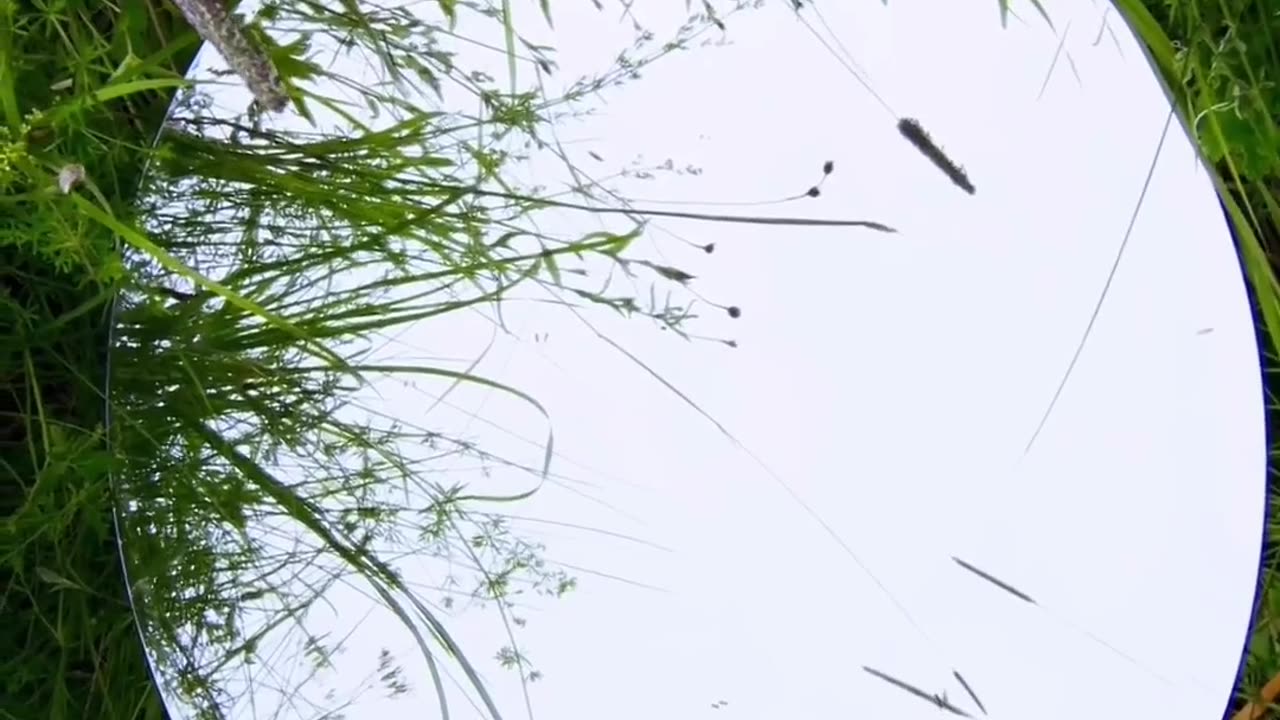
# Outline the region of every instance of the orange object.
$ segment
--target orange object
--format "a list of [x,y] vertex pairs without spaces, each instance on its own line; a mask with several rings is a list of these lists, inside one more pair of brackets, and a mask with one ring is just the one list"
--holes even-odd
[[1259,720],[1265,716],[1269,707],[1280,695],[1280,672],[1263,686],[1258,699],[1249,703],[1234,715],[1232,720]]

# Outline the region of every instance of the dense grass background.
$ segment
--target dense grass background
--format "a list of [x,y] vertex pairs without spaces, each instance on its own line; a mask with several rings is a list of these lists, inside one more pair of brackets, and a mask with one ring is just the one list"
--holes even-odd
[[[118,461],[107,444],[105,387],[111,295],[128,282],[113,232],[85,215],[52,190],[50,180],[68,161],[82,164],[97,186],[101,211],[120,218],[133,218],[147,149],[159,131],[175,88],[193,60],[198,43],[178,14],[162,4],[132,3],[120,14],[97,2],[65,2],[60,12],[33,2],[2,2],[0,10],[0,338],[0,610],[5,620],[0,636],[0,718],[163,717],[164,713],[149,673],[124,580],[117,543],[110,476]],[[97,102],[91,92],[147,79],[158,80],[156,87]]]

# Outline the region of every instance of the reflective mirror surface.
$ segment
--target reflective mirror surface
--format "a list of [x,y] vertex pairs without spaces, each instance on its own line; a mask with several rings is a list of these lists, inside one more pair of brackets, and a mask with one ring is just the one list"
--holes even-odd
[[[595,90],[569,102],[535,105],[555,122],[504,136],[464,125],[482,107],[474,88],[506,93],[513,82],[502,23],[465,11],[455,29],[434,35],[468,74],[412,101],[442,109],[440,152],[471,178],[495,159],[460,147],[510,153],[469,241],[522,251],[529,262],[497,270],[483,262],[440,281],[423,276],[387,291],[432,313],[372,333],[360,362],[371,369],[342,417],[421,430],[401,443],[413,483],[384,467],[371,475],[367,503],[396,518],[370,540],[423,605],[402,601],[421,631],[453,718],[493,715],[473,681],[480,678],[501,716],[567,719],[862,717],[1220,717],[1232,692],[1254,600],[1265,506],[1265,434],[1257,342],[1239,262],[1211,183],[1136,42],[1106,3],[1064,2],[1051,7],[1052,27],[1028,4],[1002,29],[996,5],[866,1],[702,10],[683,48],[646,64],[689,18],[680,3],[602,10],[553,3],[554,31],[530,2],[513,10],[522,38],[514,83],[551,99],[575,94],[579,78],[607,71],[646,32],[653,37]],[[418,640],[363,580],[347,578],[321,590],[320,599],[261,638],[268,660],[226,666],[227,717],[319,717],[342,706],[346,718],[438,716],[438,691]],[[262,516],[255,532],[284,549],[306,530]],[[302,573],[280,566],[280,581],[322,586],[327,559]],[[440,650],[427,610],[468,657],[465,665]],[[378,276],[358,269],[315,281],[356,288]],[[282,475],[304,486],[313,471],[281,460]],[[556,47],[555,66],[528,60],[538,44]],[[608,252],[556,250],[584,237]],[[302,131],[306,123],[287,114],[268,126]],[[528,212],[516,194],[560,203]],[[320,645],[344,648],[314,669]],[[280,605],[250,618],[280,619]]]

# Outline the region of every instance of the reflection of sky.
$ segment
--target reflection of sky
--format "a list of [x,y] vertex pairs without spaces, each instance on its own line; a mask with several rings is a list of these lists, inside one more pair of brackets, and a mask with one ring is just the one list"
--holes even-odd
[[[1082,86],[1062,57],[1040,101],[1036,98],[1059,40],[1028,8],[1003,31],[994,8],[864,0],[823,9],[827,20],[893,110],[916,118],[969,171],[978,195],[960,193],[900,138],[887,114],[779,3],[729,19],[730,46],[700,48],[668,59],[607,99],[593,119],[559,128],[572,159],[600,178],[636,156],[701,167],[702,174],[615,182],[621,192],[646,199],[729,201],[794,195],[817,181],[823,160],[836,162],[821,198],[772,207],[711,210],[877,220],[901,233],[660,222],[664,230],[718,249],[709,256],[652,227],[639,256],[687,269],[704,297],[744,308],[739,321],[711,309],[692,329],[739,343],[683,342],[643,321],[624,322],[596,309],[585,316],[727,426],[773,474],[568,312],[545,305],[514,304],[503,311],[515,338],[500,336],[477,372],[535,394],[550,411],[559,456],[553,469],[578,479],[501,512],[637,535],[670,551],[544,522],[512,521],[521,532],[548,542],[547,558],[663,590],[578,571],[582,587],[561,601],[533,601],[517,639],[545,678],[531,687],[534,710],[542,718],[934,717],[937,710],[861,672],[866,664],[963,701],[949,669],[959,667],[995,717],[1209,717],[1226,703],[1251,602],[1262,508],[1262,430],[1255,352],[1241,278],[1209,186],[1175,123],[1105,306],[1068,387],[1030,455],[1018,460],[1078,341],[1130,219],[1166,117],[1164,98],[1126,31],[1095,46],[1102,10],[1080,2],[1054,9]],[[535,466],[542,450],[464,414],[460,407],[525,438],[542,440],[546,423],[523,404],[464,386],[422,418],[431,398],[387,384],[380,411],[475,438],[489,451]],[[345,682],[386,646],[414,670],[415,699],[386,704],[370,699],[347,711],[352,718],[435,716],[427,675],[412,660],[412,642],[391,618],[376,615],[360,627],[339,665]],[[599,68],[631,40],[615,15],[554,2],[562,78]],[[474,356],[490,341],[493,325],[475,314],[431,321],[400,336],[404,354]],[[472,611],[452,621],[511,718],[523,715],[518,682],[487,659],[506,641],[497,615]],[[1045,609],[1031,608],[955,567],[956,554],[1038,598]],[[912,615],[909,621],[781,482],[827,523]],[[570,235],[600,229],[596,218],[563,213],[541,220],[543,230]],[[567,179],[554,160],[534,160],[526,180],[551,185]],[[366,601],[339,593],[339,629],[365,615]],[[527,487],[528,476],[497,473],[486,488]],[[521,27],[537,28],[536,4],[521,2]],[[505,82],[505,61],[495,56],[490,73]],[[1135,661],[1091,641],[1083,627]],[[437,567],[410,578],[432,584]]]

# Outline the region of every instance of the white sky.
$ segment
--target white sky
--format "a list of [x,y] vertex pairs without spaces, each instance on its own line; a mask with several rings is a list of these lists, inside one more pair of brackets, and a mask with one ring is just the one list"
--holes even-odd
[[[580,166],[602,178],[636,157],[701,167],[702,175],[615,182],[632,198],[735,201],[799,194],[818,180],[823,160],[836,162],[821,198],[764,208],[703,208],[715,212],[871,219],[897,227],[900,233],[658,221],[635,252],[697,275],[692,287],[710,300],[743,307],[741,320],[707,308],[693,331],[739,343],[685,342],[643,320],[622,321],[592,310],[591,322],[697,401],[772,469],[776,479],[685,404],[561,308],[519,303],[503,311],[514,336],[500,336],[476,372],[532,393],[549,409],[558,455],[553,469],[581,480],[574,493],[552,484],[510,513],[638,536],[667,551],[546,523],[512,522],[527,537],[547,542],[547,558],[661,588],[657,591],[578,572],[581,588],[559,601],[533,601],[517,640],[545,678],[530,686],[535,717],[558,720],[819,717],[935,718],[940,711],[860,671],[869,664],[973,709],[949,674],[959,667],[995,718],[1217,717],[1225,707],[1248,623],[1263,519],[1264,439],[1257,354],[1242,278],[1211,187],[1175,122],[1103,312],[1055,412],[1029,456],[1022,453],[1080,338],[1130,219],[1168,112],[1163,94],[1125,28],[1095,46],[1104,3],[1055,3],[1056,35],[1028,8],[1002,31],[995,3],[859,2],[821,4],[829,24],[897,114],[917,117],[976,183],[976,197],[961,193],[898,136],[892,119],[779,1],[729,20],[729,46],[702,48],[664,60],[602,103],[595,118],[558,128]],[[430,397],[386,386],[383,412],[473,438],[488,451],[537,465],[542,451],[464,413],[539,442],[548,432],[543,418],[497,393],[463,388],[425,417]],[[416,694],[391,703],[368,697],[347,712],[350,718],[434,717],[438,712],[408,635],[389,617],[374,615],[348,642],[346,681],[384,646],[408,663]],[[562,78],[600,70],[632,39],[629,26],[585,3],[553,2]],[[506,717],[525,716],[517,678],[488,659],[506,640],[497,614],[474,610],[451,618],[451,627],[485,674]],[[433,320],[401,336],[404,354],[475,357],[490,340],[493,323],[474,313]],[[921,634],[779,482],[811,505],[925,629]],[[1044,607],[1029,607],[955,567],[956,554],[1028,592]],[[600,229],[598,219],[559,212],[542,229],[570,235]],[[675,27],[685,11],[672,1],[635,11],[651,27]],[[1036,98],[1064,28],[1080,84],[1062,57],[1041,99]],[[341,627],[363,617],[368,602],[353,593],[336,593]],[[566,180],[555,161],[536,160],[525,178],[550,185]],[[537,3],[516,3],[521,30],[538,30]],[[498,475],[490,484],[513,492],[530,478]],[[718,248],[711,256],[686,246],[665,231]],[[476,55],[501,80],[505,61]],[[1133,659],[1129,662],[1075,628],[1083,628]],[[454,717],[476,717],[458,697]]]

